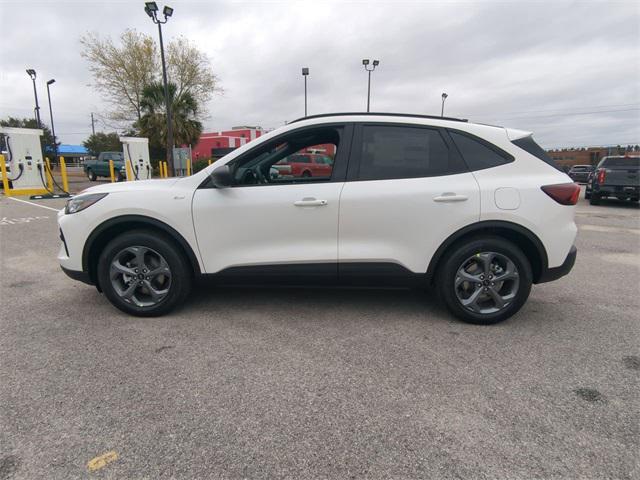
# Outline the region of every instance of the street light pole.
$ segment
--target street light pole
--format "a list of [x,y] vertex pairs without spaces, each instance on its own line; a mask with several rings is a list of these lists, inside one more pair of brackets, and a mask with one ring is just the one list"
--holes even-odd
[[445,94],[443,91],[442,96],[442,102],[441,113],[441,117],[445,116],[444,115],[444,105],[445,101],[448,96],[446,92]]
[[302,74],[304,78],[304,93],[305,99],[304,116],[307,117],[307,78],[309,74],[309,68],[303,66],[302,70]]
[[53,140],[54,154],[54,160],[55,158],[57,163],[58,154],[54,123],[52,111],[52,106],[50,92],[50,85],[55,83],[55,79],[52,79],[47,82],[47,91],[49,108]]
[[42,125],[40,115],[40,108],[39,106],[37,92],[35,80],[36,80],[36,73],[34,69],[27,69],[26,72],[32,80],[33,84],[34,93],[35,101],[35,110],[37,125],[38,129],[42,128]]
[[175,168],[173,160],[173,149],[174,145],[173,136],[173,130],[171,104],[169,93],[166,67],[162,31],[162,24],[167,23],[168,19],[173,13],[173,8],[166,6],[163,9],[164,21],[158,19],[158,7],[156,2],[145,2],[145,11],[154,23],[158,25],[160,47],[163,78],[164,94],[165,98],[167,122],[167,160],[170,166],[172,176],[175,176]]
[[363,59],[362,63],[365,69],[368,73],[368,77],[367,100],[367,113],[370,112],[370,101],[371,81],[371,72],[381,63],[377,60],[373,60],[371,69],[369,66],[370,62],[370,59]]

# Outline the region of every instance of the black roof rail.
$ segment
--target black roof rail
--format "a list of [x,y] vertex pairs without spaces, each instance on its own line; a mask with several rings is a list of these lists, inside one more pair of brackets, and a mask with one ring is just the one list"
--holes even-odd
[[455,122],[468,122],[467,118],[442,117],[438,115],[420,115],[413,113],[398,113],[376,112],[341,112],[336,113],[321,113],[317,115],[310,115],[306,117],[297,118],[289,123],[301,122],[303,120],[308,120],[313,118],[336,117],[342,117],[348,115],[360,115],[378,117],[405,117],[426,118],[430,118],[436,120],[449,120]]
[[294,123],[305,120],[328,117],[341,116],[379,116],[402,117],[410,117],[443,120],[462,122],[468,122],[468,120],[459,118],[438,116],[434,115],[426,115],[402,113],[370,112],[344,112],[340,113],[331,113],[312,115],[299,118],[288,123]]

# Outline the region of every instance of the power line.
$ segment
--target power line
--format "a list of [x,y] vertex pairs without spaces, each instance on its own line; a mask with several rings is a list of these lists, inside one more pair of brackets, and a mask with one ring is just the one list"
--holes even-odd
[[[532,110],[516,112],[504,112],[498,115],[507,115],[526,114],[530,113],[551,112],[562,112],[563,109],[554,108],[552,109]],[[594,106],[574,107],[580,109],[597,109],[604,108],[621,107],[636,106],[640,106],[640,103],[630,103],[626,104],[616,104],[606,105]]]
[[501,120],[499,121],[507,120],[527,118],[547,118],[558,117],[573,116],[588,115],[606,113],[612,113],[625,112],[636,111],[640,110],[640,108],[632,108],[630,109],[604,110],[598,111],[582,112],[564,113],[560,114],[542,115],[536,115],[530,116],[526,115],[513,117],[492,117],[491,120]]

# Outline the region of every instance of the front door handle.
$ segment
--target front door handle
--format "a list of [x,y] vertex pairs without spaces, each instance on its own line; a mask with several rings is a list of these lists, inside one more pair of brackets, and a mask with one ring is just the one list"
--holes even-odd
[[468,200],[468,197],[464,195],[459,195],[452,192],[446,192],[442,194],[433,198],[433,201],[438,202],[460,202]]
[[325,206],[329,203],[325,200],[320,200],[313,198],[304,198],[301,200],[295,201],[294,204],[296,206],[302,207],[321,206]]

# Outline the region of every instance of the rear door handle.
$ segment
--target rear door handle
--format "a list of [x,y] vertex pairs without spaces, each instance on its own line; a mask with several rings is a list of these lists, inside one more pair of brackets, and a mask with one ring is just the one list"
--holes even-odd
[[464,195],[458,195],[452,192],[446,192],[442,194],[433,198],[433,201],[438,202],[460,202],[468,200],[468,197]]
[[325,200],[320,200],[313,198],[304,198],[301,200],[295,201],[293,205],[301,207],[320,206],[325,206],[329,203]]

